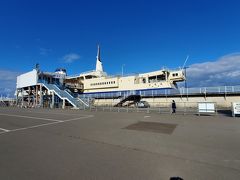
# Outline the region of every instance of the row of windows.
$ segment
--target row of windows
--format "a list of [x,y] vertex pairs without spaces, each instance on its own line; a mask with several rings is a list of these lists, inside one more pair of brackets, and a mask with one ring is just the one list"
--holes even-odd
[[92,86],[101,85],[114,84],[115,84],[115,81],[108,81],[110,82],[105,82],[95,83],[89,84]]
[[173,75],[172,73],[173,77],[178,76],[178,73],[173,73]]

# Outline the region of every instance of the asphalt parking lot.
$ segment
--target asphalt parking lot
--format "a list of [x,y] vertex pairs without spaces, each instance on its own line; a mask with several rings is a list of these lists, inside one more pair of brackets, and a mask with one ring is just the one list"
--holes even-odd
[[48,180],[105,179],[122,179],[165,180],[178,176],[184,179],[207,179],[216,180],[224,179],[228,180],[233,179],[239,179],[240,175],[240,118],[235,118],[224,116],[211,116],[181,115],[162,114],[152,113],[103,112],[71,110],[28,109],[9,108],[0,108],[0,179],[7,180],[26,180],[24,179]]

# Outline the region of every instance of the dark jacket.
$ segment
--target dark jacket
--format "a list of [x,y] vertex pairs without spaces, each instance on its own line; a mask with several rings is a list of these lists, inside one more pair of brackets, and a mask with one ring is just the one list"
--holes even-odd
[[176,103],[174,102],[172,102],[172,108],[175,109],[176,109]]

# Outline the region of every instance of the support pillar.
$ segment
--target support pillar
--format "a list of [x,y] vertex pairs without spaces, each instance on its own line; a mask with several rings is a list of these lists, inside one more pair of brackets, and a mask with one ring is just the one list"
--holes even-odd
[[19,89],[17,89],[16,100],[16,106],[18,106],[19,94]]
[[52,97],[51,108],[54,108],[54,92],[52,90]]
[[30,95],[31,87],[29,85],[28,90],[28,108],[30,105]]
[[22,99],[21,100],[21,105],[23,108],[24,102],[24,90],[25,89],[21,88]]
[[39,95],[40,93],[39,98],[39,106],[42,107],[43,107],[43,103],[42,94],[42,85],[40,83],[40,91]]
[[62,108],[63,109],[65,109],[65,99],[63,99]]
[[37,107],[39,99],[38,96],[38,85],[36,85],[36,95],[35,108]]

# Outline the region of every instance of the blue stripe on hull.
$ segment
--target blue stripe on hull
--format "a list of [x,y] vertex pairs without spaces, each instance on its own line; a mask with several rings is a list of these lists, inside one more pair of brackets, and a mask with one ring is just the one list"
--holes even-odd
[[105,94],[110,93],[116,93],[127,92],[131,92],[138,91],[136,92],[145,91],[160,90],[175,89],[173,88],[154,88],[152,89],[145,89],[131,90],[116,91],[101,92],[97,92],[83,93],[81,94],[97,94],[102,93],[100,94],[107,93]]
[[115,97],[133,95],[141,95],[148,96],[160,94],[164,94],[166,93],[165,90],[172,90],[175,88],[153,88],[151,89],[145,89],[131,90],[117,91],[99,92],[84,93],[79,96],[81,96],[85,97],[98,98],[103,98],[110,97],[108,98]]

